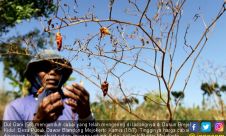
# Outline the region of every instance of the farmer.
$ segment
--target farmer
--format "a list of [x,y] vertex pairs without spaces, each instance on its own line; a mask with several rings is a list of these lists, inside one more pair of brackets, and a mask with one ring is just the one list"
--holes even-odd
[[82,85],[76,83],[72,83],[72,85],[63,87],[62,86],[68,79],[72,72],[71,63],[52,50],[45,50],[40,53],[33,59],[28,63],[25,72],[25,76],[31,84],[31,87],[29,91],[31,95],[21,98],[17,99],[8,104],[5,110],[3,120],[27,121],[31,121],[35,124],[36,123],[52,123],[56,121],[63,120],[93,120],[93,117],[91,113],[89,99],[89,94],[86,90]]

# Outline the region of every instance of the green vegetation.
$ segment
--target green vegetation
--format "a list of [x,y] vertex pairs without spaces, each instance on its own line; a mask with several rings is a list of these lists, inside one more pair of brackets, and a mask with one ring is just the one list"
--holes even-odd
[[[144,101],[140,104],[135,104],[137,103],[130,105],[134,108],[132,108],[133,113],[135,113],[141,118],[145,120],[167,120],[168,116],[169,116],[166,107],[161,105],[159,96],[155,94],[146,94],[144,97]],[[222,113],[221,109],[219,109],[204,105],[200,106],[194,106],[190,108],[185,107],[181,104],[179,104],[176,111],[174,115],[174,120],[221,120],[226,118],[226,115],[222,114]],[[118,105],[111,101],[99,98],[99,102],[96,102],[92,103],[92,110],[97,120],[99,119],[102,120],[139,120],[131,114],[119,107]],[[155,102],[152,101],[151,98],[155,98]],[[128,104],[124,104],[124,106],[128,108]],[[226,109],[226,106],[224,106],[224,109]]]
[[[98,102],[94,102],[91,104],[92,110],[97,120],[138,120],[138,119],[126,111],[121,108],[110,100],[105,100],[101,98],[103,97],[98,97],[99,101]],[[191,108],[187,108],[181,105],[180,104],[176,111],[174,116],[174,120],[218,120],[225,119],[226,115],[222,116],[221,111],[210,107],[206,107],[206,105],[199,106],[195,106]],[[168,115],[167,111],[165,107],[155,103],[146,97],[145,101],[139,104],[137,103],[131,103],[132,111],[135,113],[141,118],[147,120],[166,120]],[[14,96],[13,92],[5,92],[1,91],[0,96],[1,101],[0,102],[0,119],[2,119],[5,106],[10,101],[14,98]],[[155,95],[151,95],[149,94],[145,96],[152,97],[158,97]],[[126,103],[120,103],[122,104],[126,107],[128,108],[128,104]],[[226,106],[224,106],[224,109],[226,109]]]
[[4,112],[5,107],[7,104],[8,103],[12,100],[14,96],[13,92],[5,92],[4,90],[0,90],[0,100],[1,98],[0,105],[0,120],[2,120]]
[[55,7],[53,4],[52,0],[1,0],[0,3],[0,34],[8,32],[9,28],[11,28],[15,26],[16,24],[21,23],[22,20],[27,19],[36,18],[42,16],[47,16],[53,12],[55,8]]
[[[48,41],[46,37],[48,37],[48,33],[40,33],[40,31],[36,29],[24,35],[14,36],[7,39],[7,41],[3,42],[0,43],[0,46],[4,48],[0,51],[0,57],[1,57],[0,61],[2,61],[4,66],[3,72],[4,74],[4,78],[6,78],[10,80],[11,87],[15,88],[14,92],[15,91],[19,90],[17,95],[15,95],[19,97],[22,96],[26,94],[27,93],[23,91],[19,91],[20,90],[25,90],[22,88],[27,88],[29,85],[25,79],[24,74],[23,74],[27,64],[30,59],[30,55],[36,53],[38,49],[44,48],[44,45],[49,44],[47,45],[51,45],[51,41]],[[28,40],[32,39],[32,42],[25,44],[25,41],[30,41]],[[36,45],[31,48],[28,48],[28,46],[32,46],[32,45]],[[6,53],[9,52],[11,53]]]
[[[29,86],[28,82],[25,79],[23,75],[26,65],[30,59],[29,56],[35,53],[46,45],[52,45],[51,38],[48,38],[53,34],[41,33],[38,29],[34,29],[27,33],[23,35],[12,36],[1,40],[0,43],[1,50],[0,51],[0,62],[2,62],[4,66],[3,73],[4,71],[4,79],[9,79],[12,86],[14,90],[7,90],[10,91],[14,91],[14,97],[18,97],[23,96],[27,94],[27,89]],[[55,7],[52,0],[25,0],[27,1],[21,0],[0,0],[0,36],[6,34],[11,29],[18,24],[22,22],[22,20],[29,20],[33,18],[36,19],[44,16],[46,17],[55,11]]]

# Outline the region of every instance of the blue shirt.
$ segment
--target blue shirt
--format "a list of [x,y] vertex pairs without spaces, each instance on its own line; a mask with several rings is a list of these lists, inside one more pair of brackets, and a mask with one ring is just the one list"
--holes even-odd
[[[28,122],[32,121],[33,118],[35,113],[36,113],[39,102],[33,95],[30,95],[23,98],[19,98],[13,101],[6,106],[3,118],[4,121],[10,120],[8,121],[11,122],[11,125],[6,127],[4,125],[3,133],[7,135],[18,135],[18,133],[22,135],[29,135],[33,134],[33,135],[37,135],[36,133],[34,134],[32,130],[33,129],[29,129],[29,127],[25,125],[27,121]],[[64,123],[71,122],[75,122],[73,123],[77,124],[78,118],[78,114],[72,112],[71,107],[66,104],[65,99],[63,100],[64,104],[63,114],[59,116],[59,117],[56,122],[64,120]],[[51,127],[47,126],[45,131],[45,135],[52,135],[54,134],[59,135],[64,134],[73,135],[81,133],[80,131],[74,132],[75,131],[69,132],[63,132],[61,128],[62,127],[64,127],[70,130],[79,130],[77,126],[72,126],[66,127],[61,124],[59,128],[58,126],[58,129],[54,126],[51,126],[51,124],[55,124],[53,123],[48,123],[50,126]],[[24,125],[22,126],[16,126],[12,125],[14,123],[23,123]],[[57,132],[53,132],[48,130],[58,130],[60,130]],[[9,129],[13,130],[13,132],[9,131]],[[8,130],[6,129],[4,128],[8,128]],[[71,119],[75,118],[74,119],[74,120]]]
[[[4,113],[3,120],[9,120],[26,121],[30,121],[33,119],[34,115],[37,111],[38,103],[39,105],[38,99],[37,101],[33,95],[31,95],[21,98],[19,98],[13,101],[6,106]],[[78,114],[72,112],[71,107],[66,104],[64,98],[64,105],[63,114],[59,116],[58,120],[72,120],[73,118],[76,120],[78,120]]]

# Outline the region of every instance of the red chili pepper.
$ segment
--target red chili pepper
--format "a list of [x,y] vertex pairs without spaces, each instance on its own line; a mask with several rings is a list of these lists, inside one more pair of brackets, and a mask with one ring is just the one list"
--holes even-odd
[[103,96],[106,96],[108,91],[108,87],[109,85],[107,81],[105,81],[101,84],[101,88],[103,92]]
[[60,51],[62,46],[62,37],[60,32],[57,32],[56,35],[56,39],[57,47],[58,51]]

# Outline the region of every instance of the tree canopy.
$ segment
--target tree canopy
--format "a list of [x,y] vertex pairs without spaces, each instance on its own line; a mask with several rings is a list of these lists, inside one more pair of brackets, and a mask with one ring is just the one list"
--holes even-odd
[[55,7],[53,4],[52,0],[1,0],[0,3],[0,34],[8,32],[9,29],[13,27],[20,22],[25,19],[30,19],[34,17],[35,18],[42,16],[47,16],[53,12],[55,8]]
[[[10,84],[14,87],[18,87],[20,91],[22,90],[25,80],[23,73],[28,62],[30,58],[30,54],[34,54],[38,49],[43,48],[47,44],[51,44],[50,38],[46,38],[50,36],[46,33],[42,33],[39,29],[34,28],[34,29],[27,33],[23,35],[9,36],[5,38],[0,41],[0,48],[1,46],[0,52],[1,60],[4,66],[3,73],[4,71],[4,78],[8,78],[10,80]],[[20,24],[23,20],[38,19],[38,17],[47,17],[52,14],[55,9],[55,5],[54,5],[52,0],[0,0],[0,35],[6,34],[18,24]],[[19,96],[22,94],[19,90],[17,96]]]

